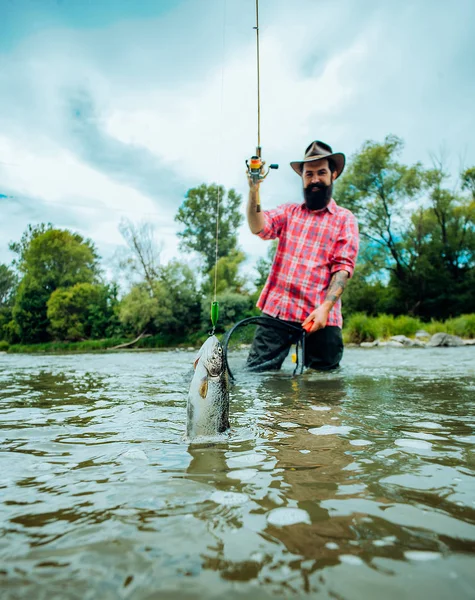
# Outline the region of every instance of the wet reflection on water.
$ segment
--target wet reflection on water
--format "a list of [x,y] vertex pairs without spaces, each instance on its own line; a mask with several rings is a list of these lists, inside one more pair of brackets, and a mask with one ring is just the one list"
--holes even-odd
[[232,432],[210,444],[190,444],[184,439],[186,383],[194,354],[186,352],[135,353],[50,357],[0,356],[0,503],[2,534],[0,545],[0,582],[3,598],[60,596],[66,598],[242,597],[263,598],[321,593],[322,597],[353,598],[443,598],[454,595],[471,599],[475,594],[475,487],[473,477],[475,362],[474,348],[425,350],[348,350],[342,370],[327,374],[310,373],[294,379],[286,372],[239,377],[231,393]]

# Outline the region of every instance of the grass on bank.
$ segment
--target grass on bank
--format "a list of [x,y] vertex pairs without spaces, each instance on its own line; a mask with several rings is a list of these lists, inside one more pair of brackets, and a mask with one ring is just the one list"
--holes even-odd
[[[128,342],[133,341],[129,338],[116,337],[98,340],[87,340],[75,342],[69,341],[56,341],[33,344],[9,344],[5,341],[0,341],[0,352],[17,353],[35,353],[39,354],[44,353],[85,353],[97,351],[103,351]],[[192,346],[200,346],[205,340],[208,334],[204,333],[198,333],[191,336],[187,339],[178,339],[170,335],[165,336],[159,334],[142,338],[137,343],[124,350],[141,349],[155,349],[175,347],[179,345]]]
[[438,321],[424,322],[417,318],[404,315],[395,317],[391,315],[382,314],[375,317],[371,317],[363,313],[355,313],[346,320],[343,332],[344,342],[351,343],[371,342],[377,339],[387,339],[395,335],[404,335],[408,337],[414,337],[417,331],[423,330],[431,335],[441,332],[471,339],[475,338],[475,314],[462,315],[455,318],[449,319],[444,322]]
[[131,340],[124,338],[110,338],[99,340],[86,340],[77,342],[57,341],[33,344],[15,344],[9,345],[5,342],[0,342],[0,351],[7,351],[10,353],[53,353],[76,352],[87,352],[103,350]]

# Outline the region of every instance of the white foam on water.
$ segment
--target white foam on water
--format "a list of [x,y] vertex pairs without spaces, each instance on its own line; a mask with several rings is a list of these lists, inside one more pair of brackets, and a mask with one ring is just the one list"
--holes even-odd
[[444,437],[432,434],[421,432],[411,432],[403,431],[404,435],[415,438],[419,439],[428,440],[441,440],[443,441],[447,439]]
[[204,445],[209,444],[215,444],[229,439],[228,431],[220,434],[218,433],[211,435],[202,435],[191,438],[185,435],[183,436],[183,440],[189,443],[194,446]]
[[311,524],[310,517],[306,511],[298,508],[275,508],[267,514],[267,521],[271,524],[277,526],[286,526],[301,523]]
[[299,450],[299,452],[303,454],[307,454],[311,452],[310,450]]
[[314,435],[331,435],[336,434],[345,435],[354,429],[348,426],[342,426],[324,425],[317,428],[313,428],[309,429],[309,432]]
[[459,442],[465,443],[469,443],[474,444],[475,442],[475,435],[471,435],[473,436],[459,436],[452,438],[455,440]]
[[329,542],[325,544],[325,547],[331,550],[337,550],[339,547],[339,545],[333,542]]
[[314,406],[314,405],[310,407],[310,408],[315,411],[327,411],[331,410],[331,407],[327,406]]
[[45,483],[55,478],[55,475],[53,474],[47,474],[36,477],[36,481],[41,483]]
[[340,561],[344,563],[349,565],[360,566],[364,564],[364,563],[360,557],[353,555],[346,555],[344,554],[339,556]]
[[301,426],[297,424],[292,422],[283,422],[278,424],[281,425],[279,426],[286,428],[293,428]]
[[234,506],[241,505],[247,502],[249,498],[246,494],[234,492],[215,491],[211,494],[210,499],[214,502],[221,505],[230,506]]
[[435,560],[441,558],[441,553],[428,551],[407,551],[403,553],[407,559],[417,561],[426,561]]
[[49,463],[38,462],[40,463],[35,463],[31,464],[28,468],[28,470],[35,471],[49,471],[53,469],[53,465]]
[[397,450],[386,448],[388,449],[385,449],[376,453],[376,456],[385,458],[393,455],[398,453],[398,451]]
[[373,540],[373,545],[379,547],[389,546],[393,544],[393,542],[386,540],[383,539],[379,540]]
[[407,448],[418,449],[422,449],[427,450],[432,448],[432,444],[426,441],[413,439],[398,439],[394,441],[396,445],[402,447]]
[[260,562],[263,560],[264,556],[261,552],[254,552],[254,553],[250,555],[250,559],[255,562]]
[[434,422],[426,421],[419,421],[421,422],[416,422],[412,424],[415,427],[420,427],[428,429],[439,429],[443,427],[439,424]]
[[246,466],[252,466],[257,465],[263,463],[265,459],[265,455],[257,453],[252,453],[250,454],[234,455],[227,460],[227,463],[230,468]]
[[243,481],[248,481],[254,478],[258,471],[255,469],[241,469],[239,470],[235,470],[227,473],[227,478]]
[[148,462],[148,458],[144,451],[139,449],[131,449],[118,456],[119,461],[144,461]]
[[[342,484],[338,485],[338,489],[337,490],[336,495],[352,495],[363,492],[366,488],[366,485],[363,483],[354,483],[352,484]],[[364,518],[360,520],[364,521]]]
[[373,420],[377,419],[377,417],[372,415],[370,415],[365,418],[369,419],[373,419]]
[[99,400],[94,403],[94,406],[98,408],[108,406],[110,405],[110,402],[103,400]]
[[359,439],[355,440],[350,440],[350,444],[354,446],[365,446],[373,444],[371,441],[362,439]]

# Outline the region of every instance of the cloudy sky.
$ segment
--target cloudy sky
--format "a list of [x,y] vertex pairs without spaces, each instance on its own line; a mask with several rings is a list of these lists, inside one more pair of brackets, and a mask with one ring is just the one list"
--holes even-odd
[[[164,247],[162,257],[165,262],[178,252],[174,216],[188,188],[213,181],[246,195],[244,159],[254,152],[256,136],[255,0],[0,0],[0,262],[11,262],[8,241],[19,239],[28,223],[51,222],[57,226],[73,229],[94,240],[107,267],[121,239],[117,226],[122,217],[153,222]],[[262,145],[265,160],[281,163],[261,188],[264,208],[301,199],[300,181],[287,164],[301,157],[311,140],[320,139],[350,156],[368,139],[381,141],[391,132],[406,140],[403,160],[430,163],[430,153],[445,151],[454,170],[475,164],[475,76],[473,66],[475,51],[475,0],[298,0],[260,0]],[[252,236],[243,224],[239,242],[249,257],[248,268],[267,250],[266,243]]]

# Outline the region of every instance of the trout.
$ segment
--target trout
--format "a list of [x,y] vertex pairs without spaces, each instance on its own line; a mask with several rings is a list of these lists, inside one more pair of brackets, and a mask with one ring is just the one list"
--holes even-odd
[[189,389],[187,403],[187,435],[190,439],[200,436],[212,436],[224,432],[229,429],[229,383],[225,360],[222,346],[216,336],[212,335],[206,341],[200,349],[194,363],[194,375]]

